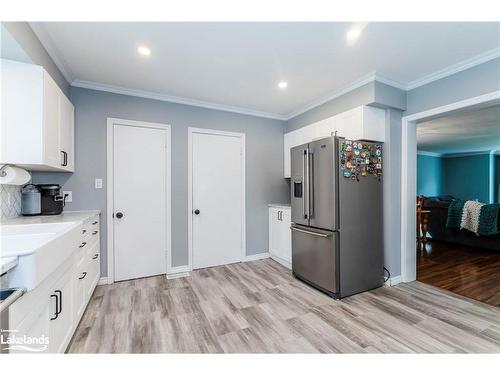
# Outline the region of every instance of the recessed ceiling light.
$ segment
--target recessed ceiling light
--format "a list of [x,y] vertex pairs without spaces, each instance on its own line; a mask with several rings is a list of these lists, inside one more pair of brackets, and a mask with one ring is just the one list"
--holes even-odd
[[351,45],[355,43],[358,40],[367,24],[368,23],[356,23],[348,30],[346,35],[347,43]]
[[353,43],[359,38],[361,34],[361,30],[358,28],[353,28],[347,32],[347,40],[349,43]]
[[137,50],[139,54],[146,56],[149,56],[151,54],[151,50],[148,47],[144,46],[139,46]]
[[280,81],[278,84],[279,89],[283,90],[287,88],[288,87],[288,83],[285,81]]

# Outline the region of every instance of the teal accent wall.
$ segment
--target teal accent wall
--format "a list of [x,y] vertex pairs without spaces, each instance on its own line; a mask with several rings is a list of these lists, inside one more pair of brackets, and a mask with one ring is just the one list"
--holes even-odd
[[423,195],[428,197],[442,195],[443,193],[443,158],[435,156],[431,156],[418,154],[417,157],[417,195]]
[[494,165],[495,181],[494,186],[495,202],[500,203],[500,156],[495,156],[494,160],[495,166]]
[[443,158],[443,190],[444,194],[451,195],[458,198],[466,200],[478,200],[485,203],[490,203],[492,199],[490,192],[493,186],[492,182],[493,178],[491,171],[491,165],[494,159],[492,155],[488,154],[475,155]]

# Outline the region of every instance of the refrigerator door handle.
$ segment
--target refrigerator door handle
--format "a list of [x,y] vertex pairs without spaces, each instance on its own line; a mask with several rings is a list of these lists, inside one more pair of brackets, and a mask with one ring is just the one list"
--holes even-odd
[[306,165],[307,163],[307,155],[308,151],[306,148],[303,153],[302,168],[302,173],[304,186],[304,190],[302,196],[302,205],[303,217],[304,219],[308,219],[308,217],[306,209],[306,197],[308,197],[309,192],[308,187],[309,183],[308,182],[308,176],[306,175],[307,169]]
[[314,154],[312,151],[308,151],[307,157],[308,169],[308,218],[312,218],[314,215],[314,171],[313,162]]
[[325,238],[327,238],[331,236],[331,234],[326,234],[315,232],[305,230],[297,228],[298,227],[291,226],[290,229],[295,231],[303,233],[317,236]]

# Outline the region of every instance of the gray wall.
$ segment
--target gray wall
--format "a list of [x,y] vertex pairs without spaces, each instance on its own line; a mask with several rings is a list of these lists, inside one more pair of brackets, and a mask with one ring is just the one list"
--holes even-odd
[[390,272],[392,277],[401,275],[401,208],[400,204],[401,198],[401,138],[402,134],[401,125],[402,111],[393,109],[386,109],[386,130],[384,148],[384,189],[383,193],[384,199],[384,260],[385,266]]
[[412,114],[481,95],[500,90],[500,57],[463,71],[419,87],[407,92],[407,109],[404,115]]
[[[187,232],[188,216],[187,197],[188,193],[187,130],[188,126],[246,133],[246,227],[247,255],[268,252],[268,215],[267,204],[274,202],[285,202],[289,200],[288,186],[283,178],[283,142],[284,122],[280,121],[153,100],[77,88],[71,88],[71,99],[75,107],[76,170],[74,174],[60,173],[34,173],[33,179],[35,183],[52,182],[64,184],[64,189],[73,191],[73,202],[67,204],[66,210],[100,209],[102,211],[101,238],[101,247],[103,254],[101,270],[103,276],[107,274],[106,243],[106,219],[109,215],[106,211],[106,117],[113,117],[170,124],[172,133],[172,244],[173,266],[185,265],[188,261],[188,237]],[[103,178],[104,189],[94,189],[94,178]]]
[[69,97],[70,93],[69,85],[65,78],[43,46],[40,41],[27,22],[2,22],[2,24],[30,58],[34,64],[43,66],[48,73],[55,81],[64,93]]

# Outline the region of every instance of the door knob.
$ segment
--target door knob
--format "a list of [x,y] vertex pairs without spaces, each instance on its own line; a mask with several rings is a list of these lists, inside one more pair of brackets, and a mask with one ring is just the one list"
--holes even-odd
[[117,212],[116,215],[117,218],[120,219],[123,217],[123,213],[121,212]]
[[200,214],[200,210],[199,209],[195,209],[194,212],[195,215],[199,215]]

